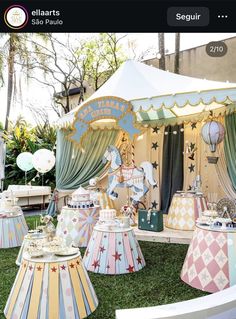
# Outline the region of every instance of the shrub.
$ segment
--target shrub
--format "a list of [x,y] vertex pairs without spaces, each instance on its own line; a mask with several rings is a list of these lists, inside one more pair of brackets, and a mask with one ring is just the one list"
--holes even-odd
[[[25,120],[21,118],[17,121],[15,125],[11,124],[9,131],[4,133],[4,137],[7,146],[6,150],[5,173],[5,181],[4,186],[5,190],[10,184],[25,184],[25,173],[18,167],[16,163],[16,159],[19,154],[23,152],[29,152],[33,153],[38,150],[44,148],[52,150],[55,144],[56,140],[56,132],[55,128],[51,126],[47,123],[44,125],[39,125],[34,128],[31,127]],[[42,174],[39,174],[34,168],[27,173],[27,183],[31,183],[33,185],[42,185]],[[43,175],[43,183],[54,188],[55,186],[55,167],[49,172]]]

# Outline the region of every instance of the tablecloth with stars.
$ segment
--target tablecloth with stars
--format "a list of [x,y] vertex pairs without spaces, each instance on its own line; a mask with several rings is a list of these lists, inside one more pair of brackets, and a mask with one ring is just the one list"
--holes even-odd
[[59,259],[49,260],[42,259],[38,261],[24,257],[5,307],[4,312],[7,319],[56,319],[60,318],[73,319],[78,319],[85,318],[91,314],[98,307],[98,300],[79,253],[77,255]]
[[172,200],[166,220],[165,226],[169,228],[180,230],[195,230],[195,220],[199,217],[201,217],[202,212],[207,209],[207,205],[206,200],[204,196],[197,196],[189,194],[181,195],[175,194],[172,199]]
[[93,272],[98,273],[110,275],[115,275],[135,272],[141,270],[145,265],[145,261],[141,249],[137,240],[134,233],[133,229],[130,228],[122,230],[110,231],[95,226],[94,230],[87,248],[83,259],[86,269]]
[[20,214],[16,215],[0,217],[0,248],[10,248],[17,247],[21,246],[22,243],[25,235],[28,233],[28,229],[23,213],[18,213]]
[[81,247],[85,247],[87,246],[92,233],[94,227],[99,218],[99,211],[97,207],[82,209],[78,208],[73,208],[63,207],[61,213],[58,217],[58,222],[57,226],[56,235],[64,239],[68,246],[74,243],[75,246]]
[[205,291],[213,293],[224,289],[236,284],[236,231],[215,231],[211,229],[203,229],[198,226],[196,228],[185,259],[181,273],[181,279],[192,287]]

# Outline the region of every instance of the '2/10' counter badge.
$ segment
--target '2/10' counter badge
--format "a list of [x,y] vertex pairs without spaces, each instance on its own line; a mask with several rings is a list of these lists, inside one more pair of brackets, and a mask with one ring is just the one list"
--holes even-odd
[[224,57],[222,56],[226,55],[228,49],[226,44],[222,41],[217,41],[215,42],[209,42],[206,46],[206,53],[211,57]]
[[13,5],[9,7],[8,7],[4,13],[4,20],[7,26],[12,29],[17,30],[22,28],[27,24],[28,20],[28,13],[26,9],[23,6],[19,5]]

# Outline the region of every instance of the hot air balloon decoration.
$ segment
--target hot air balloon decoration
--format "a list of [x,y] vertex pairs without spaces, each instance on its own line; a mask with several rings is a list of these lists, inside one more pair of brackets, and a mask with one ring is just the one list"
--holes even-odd
[[[213,154],[216,150],[216,146],[224,139],[225,131],[224,127],[220,122],[214,121],[213,120],[204,124],[203,128],[202,126],[201,134],[203,139],[205,143],[209,145],[210,150]],[[208,162],[211,163],[217,163],[218,158],[216,157],[208,157]]]

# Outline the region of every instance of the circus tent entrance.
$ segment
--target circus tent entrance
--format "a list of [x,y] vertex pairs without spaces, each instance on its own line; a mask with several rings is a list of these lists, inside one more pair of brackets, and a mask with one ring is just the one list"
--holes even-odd
[[[102,162],[102,158],[105,146],[110,144],[117,145],[121,142],[122,137],[121,128],[118,123],[120,114],[112,114],[111,118],[103,114],[96,116],[96,121],[89,119],[87,121],[89,132],[84,138],[82,147],[68,137],[71,133],[71,129],[78,119],[78,114],[88,107],[100,103],[104,105],[110,101],[125,101],[127,108],[136,117],[132,119],[133,126],[140,131],[134,137],[134,159],[137,166],[143,161],[147,160],[152,163],[158,187],[152,188],[145,200],[147,205],[156,209],[168,210],[173,194],[178,190],[190,191],[197,176],[201,174],[202,182],[202,190],[207,197],[214,201],[235,192],[232,183],[233,176],[232,159],[230,147],[231,143],[227,140],[219,145],[215,154],[223,160],[216,165],[209,164],[206,157],[211,155],[209,148],[201,138],[201,129],[205,122],[211,119],[215,119],[223,124],[229,132],[228,136],[233,136],[233,128],[236,94],[236,84],[211,81],[179,75],[157,69],[139,62],[128,60],[114,73],[108,81],[87,100],[58,121],[57,164],[57,189],[68,192],[82,185],[86,186],[91,177],[100,176],[101,180],[106,180],[107,171]],[[117,209],[126,199],[126,194],[121,194],[117,203]],[[230,168],[231,174],[226,171]]]

